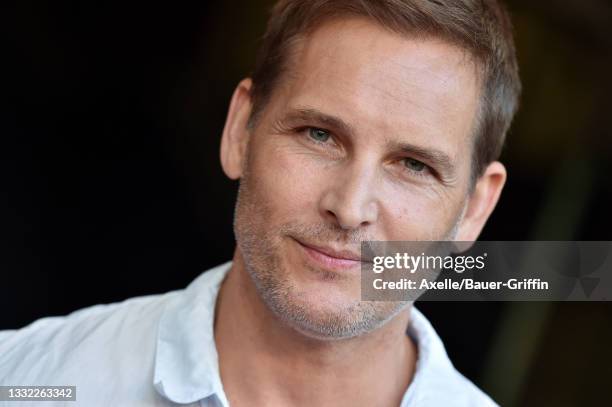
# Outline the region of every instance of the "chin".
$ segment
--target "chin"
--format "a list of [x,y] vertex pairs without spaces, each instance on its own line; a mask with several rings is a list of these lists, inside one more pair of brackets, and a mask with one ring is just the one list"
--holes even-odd
[[336,293],[327,293],[319,291],[314,293],[301,292],[291,293],[282,299],[278,298],[282,303],[273,304],[275,314],[286,324],[303,335],[317,340],[331,340],[346,339],[362,335],[378,328],[398,313],[397,304],[391,303],[382,303],[364,302]]

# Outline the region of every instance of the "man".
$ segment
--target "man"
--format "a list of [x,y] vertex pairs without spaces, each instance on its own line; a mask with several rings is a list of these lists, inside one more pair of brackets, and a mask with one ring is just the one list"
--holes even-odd
[[62,318],[46,318],[20,330],[0,333],[0,385],[75,385],[79,405],[166,406],[176,403],[206,406],[446,406],[494,405],[493,401],[454,369],[430,323],[409,302],[360,302],[360,242],[364,240],[475,240],[496,204],[507,176],[503,165],[496,161],[516,107],[520,87],[508,18],[497,1],[351,0],[281,0],[274,8],[252,78],[241,81],[233,94],[221,142],[221,164],[228,177],[240,180],[234,226],[237,243],[233,261],[202,274],[185,290],[89,308]]

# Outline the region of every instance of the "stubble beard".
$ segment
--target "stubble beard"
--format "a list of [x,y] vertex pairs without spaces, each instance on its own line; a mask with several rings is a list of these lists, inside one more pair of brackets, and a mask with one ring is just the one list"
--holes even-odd
[[[382,326],[411,305],[413,301],[362,301],[358,298],[352,303],[330,309],[322,310],[314,305],[303,301],[304,296],[288,278],[290,270],[286,270],[281,259],[281,245],[283,237],[303,237],[315,242],[341,241],[346,244],[358,244],[364,240],[372,240],[359,231],[351,233],[329,224],[308,226],[293,222],[286,223],[275,229],[266,227],[266,223],[273,218],[265,200],[257,196],[257,187],[253,184],[246,171],[240,181],[234,219],[234,230],[238,247],[243,257],[246,272],[250,277],[259,296],[271,312],[284,324],[309,337],[322,340],[348,339],[373,331]],[[447,235],[446,240],[452,240],[457,232],[458,220]],[[328,278],[334,279],[331,273]]]

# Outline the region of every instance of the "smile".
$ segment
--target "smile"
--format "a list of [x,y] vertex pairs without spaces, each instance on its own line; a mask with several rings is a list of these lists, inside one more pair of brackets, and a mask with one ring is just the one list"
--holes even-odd
[[349,250],[338,250],[325,246],[312,245],[295,239],[310,262],[315,264],[318,266],[328,270],[337,271],[356,269],[360,268],[362,262],[359,254]]

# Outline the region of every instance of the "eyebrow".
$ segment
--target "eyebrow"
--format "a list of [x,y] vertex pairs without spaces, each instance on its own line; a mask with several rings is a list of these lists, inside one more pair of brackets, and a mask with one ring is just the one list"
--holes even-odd
[[[310,124],[323,126],[335,131],[351,136],[355,134],[353,126],[338,117],[324,113],[316,109],[299,107],[291,109],[278,123],[283,127],[289,127],[295,124]],[[394,141],[386,141],[386,150],[399,152],[410,155],[416,159],[421,159],[436,169],[441,175],[450,176],[454,174],[456,169],[453,161],[449,155],[443,151],[432,147],[425,147],[409,143]]]

